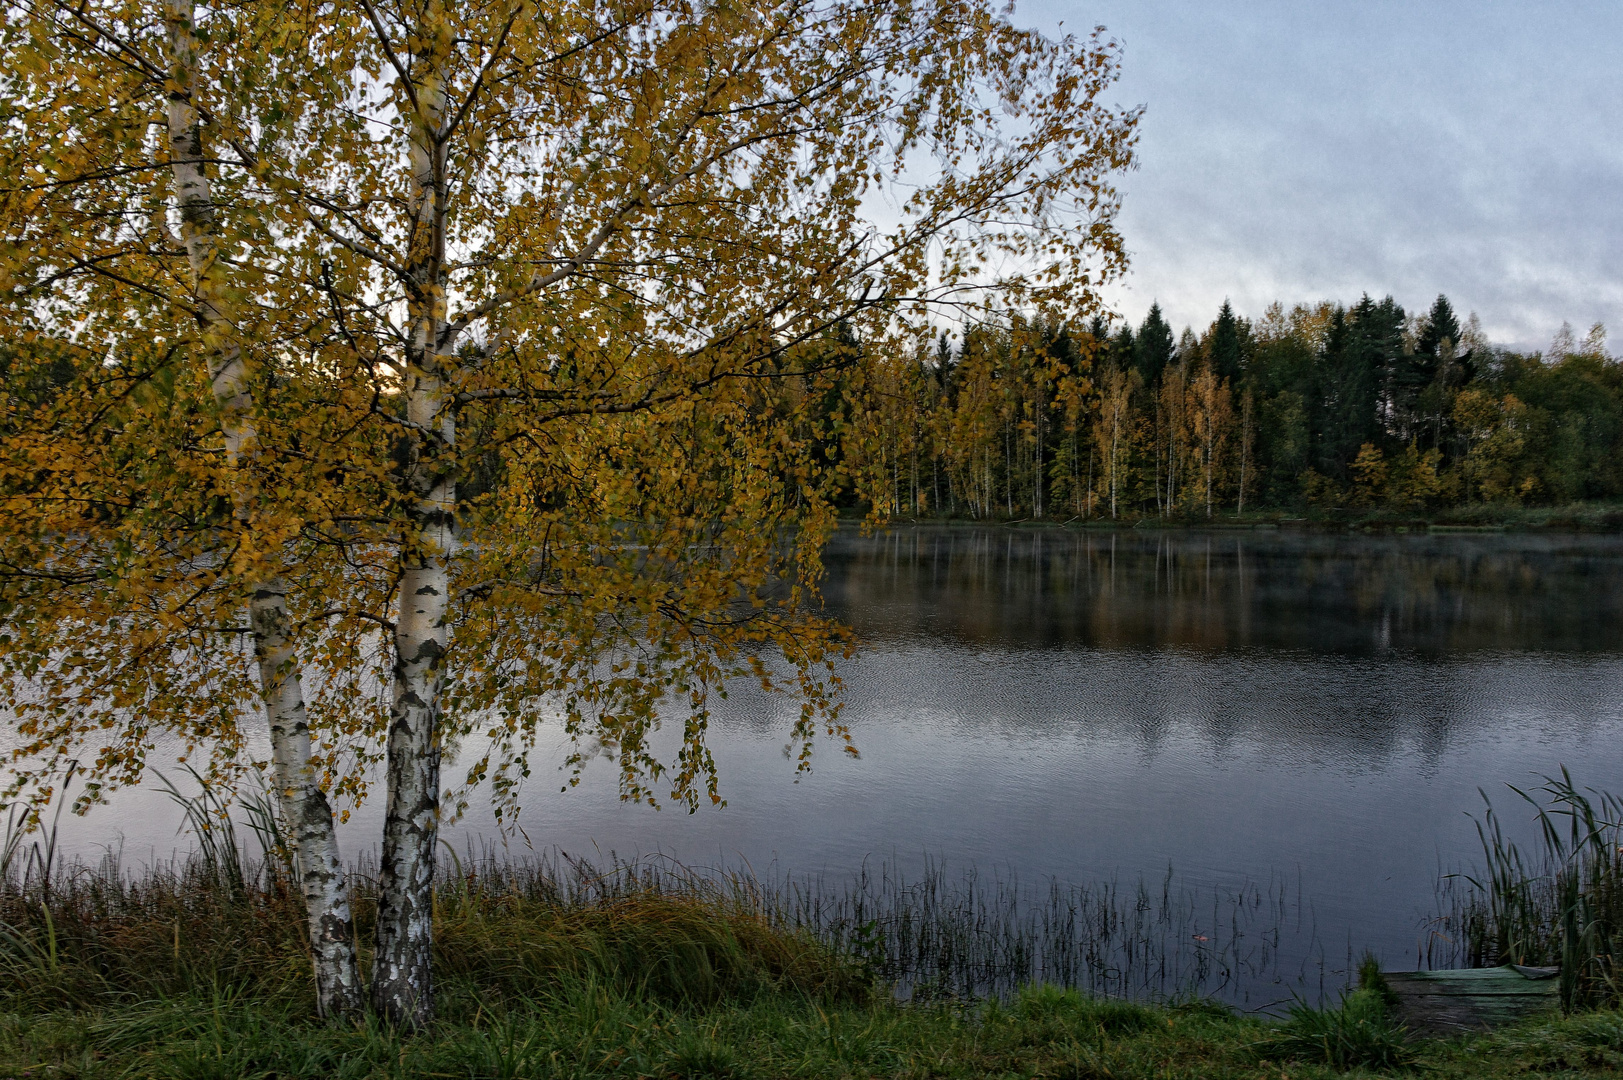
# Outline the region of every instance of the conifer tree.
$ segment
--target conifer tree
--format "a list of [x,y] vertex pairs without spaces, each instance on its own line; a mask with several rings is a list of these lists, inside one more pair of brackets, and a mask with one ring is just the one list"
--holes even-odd
[[1395,442],[1406,441],[1405,410],[1412,398],[1404,379],[1405,356],[1403,331],[1406,314],[1390,294],[1377,303],[1366,293],[1351,311],[1352,333],[1348,348],[1372,369],[1378,390],[1377,413],[1382,430]]
[[1451,304],[1445,295],[1439,294],[1420,327],[1415,350],[1417,355],[1430,358],[1435,365],[1439,357],[1440,349],[1445,342],[1457,346],[1461,339],[1461,328]]
[[1208,351],[1210,361],[1219,380],[1228,380],[1232,386],[1238,386],[1243,366],[1242,327],[1241,321],[1235,314],[1229,301],[1225,298],[1211,333]]
[[1351,315],[1337,304],[1319,359],[1317,383],[1320,391],[1317,459],[1320,472],[1344,482],[1348,480],[1350,467],[1362,444],[1376,438],[1376,359],[1367,339],[1360,332],[1359,313],[1369,314],[1367,295]]
[[1159,305],[1156,301],[1151,307],[1133,340],[1134,364],[1144,386],[1151,386],[1158,380],[1175,353],[1175,337],[1171,327],[1165,320]]

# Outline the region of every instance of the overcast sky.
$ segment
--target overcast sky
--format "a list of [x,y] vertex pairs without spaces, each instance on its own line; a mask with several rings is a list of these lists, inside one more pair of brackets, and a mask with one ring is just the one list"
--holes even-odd
[[1442,291],[1462,314],[1477,311],[1491,341],[1543,349],[1564,319],[1581,335],[1597,320],[1611,327],[1609,351],[1623,350],[1623,3],[1383,2],[1175,2],[1171,0],[1020,0],[1016,23],[1083,34],[1100,23],[1126,48],[1116,103],[1145,105],[1138,171],[1127,176],[1121,226],[1134,266],[1113,302],[1136,324],[1157,297],[1175,328],[1207,326],[1226,296],[1241,314],[1256,317],[1268,304],[1393,294],[1408,310],[1425,310]]

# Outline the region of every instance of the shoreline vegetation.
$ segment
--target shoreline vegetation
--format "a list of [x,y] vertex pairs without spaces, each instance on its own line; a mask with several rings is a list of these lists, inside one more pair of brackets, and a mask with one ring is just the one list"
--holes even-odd
[[[1614,1076],[1623,1065],[1623,1014],[1606,1008],[1540,1017],[1494,1033],[1444,1040],[1412,1038],[1390,1017],[1376,980],[1315,1007],[1298,998],[1280,1018],[1251,1014],[1190,994],[1140,1002],[1038,984],[986,999],[943,995],[898,1002],[861,947],[840,949],[769,918],[747,892],[671,892],[649,879],[575,876],[572,885],[542,875],[461,873],[441,879],[435,898],[438,1020],[414,1035],[375,1020],[328,1024],[314,1018],[293,890],[275,875],[239,881],[196,857],[184,866],[104,890],[93,875],[51,895],[7,890],[0,960],[0,1077],[471,1077],[1076,1077],[1300,1078],[1405,1074],[1450,1077]],[[363,888],[355,898],[362,933],[376,906]]]
[[[1616,798],[1577,789],[1565,774],[1526,794],[1545,826],[1543,851],[1521,852],[1501,837],[1491,806],[1482,823],[1488,875],[1444,879],[1458,888],[1439,897],[1469,939],[1472,963],[1558,959],[1579,975],[1567,1009],[1486,1034],[1448,1039],[1418,1038],[1395,1022],[1373,957],[1358,965],[1358,984],[1315,1005],[1301,995],[1270,1003],[1276,1016],[1217,1003],[1176,971],[1171,985],[1126,987],[1127,997],[1010,978],[975,994],[976,942],[1009,957],[1055,946],[1009,934],[1009,892],[983,889],[976,904],[944,879],[862,886],[831,902],[827,890],[764,885],[750,877],[695,873],[669,863],[592,865],[565,857],[521,863],[449,859],[433,893],[439,1018],[413,1035],[375,1019],[330,1024],[314,1019],[296,876],[268,832],[270,859],[249,860],[219,802],[193,801],[187,811],[200,843],[187,860],[129,875],[109,856],[97,867],[61,863],[47,835],[27,845],[14,829],[0,851],[0,1077],[721,1077],[1295,1077],[1425,1075],[1444,1077],[1614,1076],[1623,1066],[1623,1022],[1611,959],[1619,940],[1622,864]],[[1073,928],[1083,950],[1114,964],[1124,942],[1106,940],[1111,927],[1143,949],[1156,934],[1182,940],[1189,927],[1157,917],[1128,931],[1130,912],[1157,909],[1141,888],[1138,895],[1091,895],[1098,917]],[[376,911],[376,888],[365,869],[351,876],[360,948]],[[249,804],[243,817],[256,832],[274,823]]]
[[1202,515],[1162,516],[1154,513],[1090,518],[979,518],[944,515],[896,515],[879,520],[852,510],[841,515],[841,527],[867,526],[883,530],[921,526],[948,526],[1105,531],[1137,530],[1198,531],[1270,530],[1324,532],[1360,531],[1386,533],[1424,532],[1447,533],[1498,532],[1623,533],[1623,502],[1593,502],[1558,506],[1478,505],[1444,508],[1425,513],[1397,511],[1387,508],[1307,508],[1218,513],[1209,518]]

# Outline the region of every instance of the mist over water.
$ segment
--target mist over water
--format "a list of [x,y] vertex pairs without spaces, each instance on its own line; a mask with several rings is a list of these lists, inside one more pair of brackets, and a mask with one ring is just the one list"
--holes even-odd
[[[1486,788],[1514,828],[1530,823],[1504,784],[1524,785],[1568,765],[1579,785],[1623,789],[1623,537],[1494,535],[1337,536],[1254,532],[1114,532],[919,526],[868,537],[842,532],[828,550],[825,602],[864,638],[863,654],[846,668],[845,715],[862,756],[851,760],[824,743],[812,774],[797,781],[782,746],[795,706],[743,685],[718,705],[712,736],[728,806],[687,813],[620,804],[610,764],[594,762],[580,788],[561,793],[562,736],[542,739],[520,832],[503,838],[478,806],[447,834],[455,846],[493,843],[592,856],[664,854],[690,865],[748,867],[763,875],[816,874],[835,885],[866,864],[917,873],[929,862],[1026,883],[1161,882],[1170,865],[1181,887],[1215,894],[1249,884],[1287,890],[1296,921],[1277,944],[1280,993],[1326,975],[1337,986],[1349,951],[1373,947],[1390,967],[1412,967],[1428,941],[1439,875],[1478,859],[1473,821]],[[174,808],[144,787],[71,827],[71,844],[88,853],[122,835],[127,863],[183,849]],[[375,844],[381,799],[362,808],[342,834],[351,853]],[[1251,986],[1241,998],[1261,1002],[1268,988]]]
[[875,642],[959,640],[1012,648],[1189,649],[1219,654],[1255,649],[1380,656],[1407,651],[1429,656],[1482,652],[1618,652],[1623,643],[1623,538],[1481,534],[1358,535],[1255,531],[1185,532],[919,527],[868,537],[844,533],[829,547],[826,598],[831,608]]

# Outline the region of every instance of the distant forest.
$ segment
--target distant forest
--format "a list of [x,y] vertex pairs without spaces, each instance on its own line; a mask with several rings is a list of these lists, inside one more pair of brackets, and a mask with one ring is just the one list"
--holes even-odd
[[971,329],[955,342],[945,335],[910,356],[864,357],[820,406],[845,481],[842,501],[902,517],[941,515],[986,519],[1201,518],[1246,511],[1344,508],[1413,512],[1472,504],[1543,505],[1623,498],[1623,365],[1606,354],[1604,328],[1597,324],[1582,341],[1565,326],[1547,353],[1519,353],[1488,344],[1474,315],[1463,324],[1444,295],[1423,316],[1410,315],[1389,296],[1379,302],[1366,295],[1355,304],[1273,305],[1255,322],[1237,315],[1226,301],[1206,330],[1175,335],[1157,304],[1137,328],[1096,318],[1084,328],[1020,319]]

